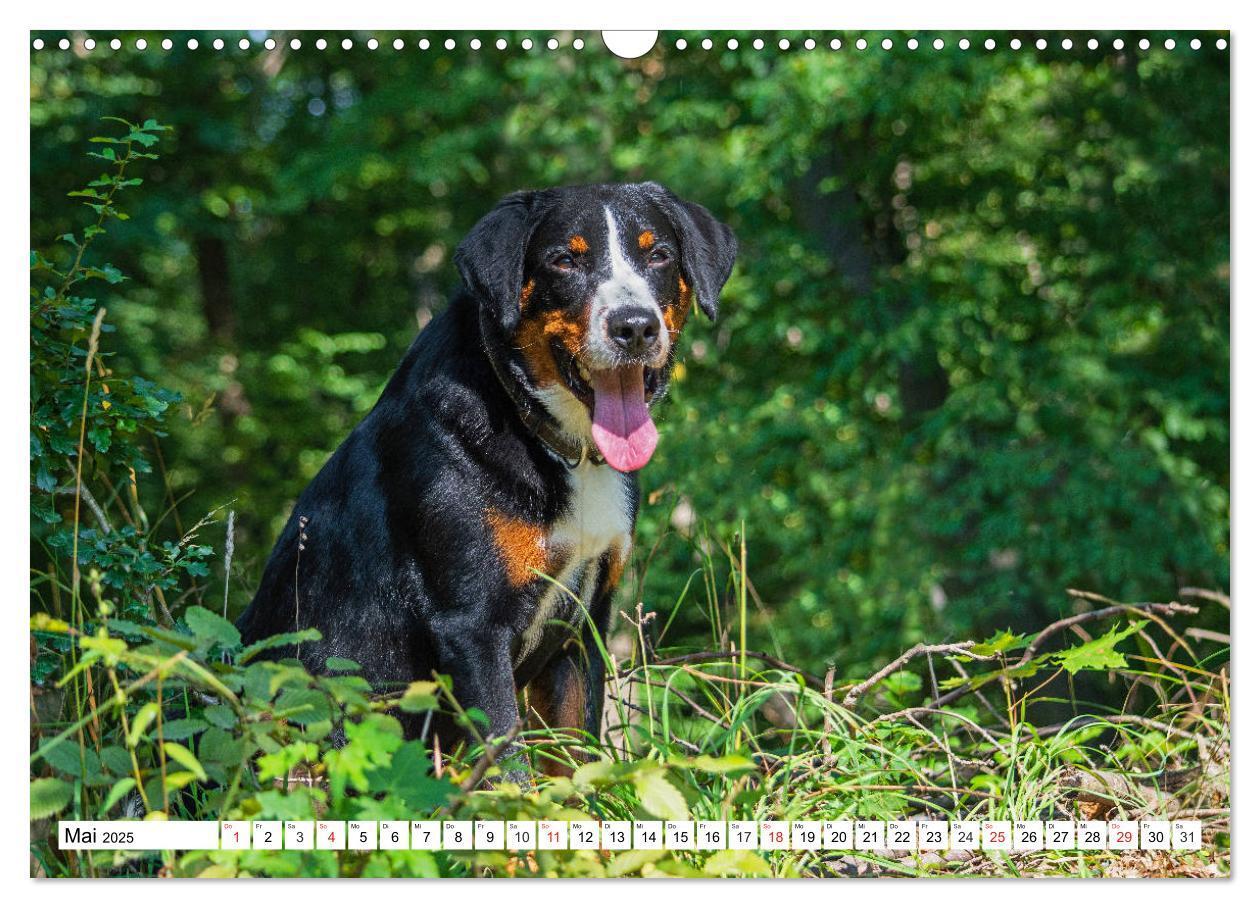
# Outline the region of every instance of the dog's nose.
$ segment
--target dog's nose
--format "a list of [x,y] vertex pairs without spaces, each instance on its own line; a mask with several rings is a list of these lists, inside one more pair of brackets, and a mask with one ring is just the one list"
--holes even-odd
[[629,356],[640,356],[653,349],[658,340],[660,329],[659,319],[654,311],[640,307],[625,307],[617,310],[610,315],[606,331],[614,345]]

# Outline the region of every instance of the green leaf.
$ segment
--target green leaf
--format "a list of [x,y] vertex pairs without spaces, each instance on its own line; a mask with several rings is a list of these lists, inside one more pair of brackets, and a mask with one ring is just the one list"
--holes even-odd
[[102,749],[100,756],[101,761],[104,767],[116,776],[124,776],[132,772],[132,766],[129,754],[123,747],[116,745],[110,745]]
[[657,862],[668,856],[668,852],[664,850],[632,850],[614,854],[605,867],[610,878],[624,876],[638,871],[647,864]]
[[65,775],[78,778],[84,774],[89,778],[97,774],[100,768],[100,761],[95,751],[89,747],[81,752],[78,744],[70,740],[65,740],[60,742],[45,753],[44,758],[50,766]]
[[298,631],[281,633],[255,642],[242,649],[237,659],[238,664],[244,664],[260,653],[273,648],[282,648],[306,642],[318,641],[323,638],[321,634],[316,628],[307,628]]
[[1121,631],[1118,624],[1106,633],[1092,640],[1053,655],[1053,659],[1073,675],[1082,670],[1107,670],[1125,668],[1127,663],[1123,654],[1114,650],[1117,644],[1135,633],[1149,622],[1144,621],[1130,622],[1128,627]]
[[[1033,639],[1033,635],[1016,635],[1007,629],[995,633],[985,641],[972,647],[972,652],[978,656],[990,656],[1004,653],[1016,648],[1021,648]],[[971,661],[964,658],[961,661]]]
[[682,819],[689,816],[686,800],[676,787],[667,779],[664,770],[640,773],[635,780],[635,788],[643,808],[660,819]]
[[187,739],[207,729],[207,724],[203,721],[196,719],[185,718],[164,723],[163,730],[163,737],[168,740],[182,740]]
[[390,765],[370,771],[367,775],[367,780],[373,791],[385,792],[401,799],[408,807],[420,816],[446,804],[449,798],[457,794],[458,788],[445,779],[438,779],[431,776],[432,764],[427,750],[422,741],[414,740],[405,743],[393,754]]
[[326,659],[325,666],[327,671],[332,672],[348,672],[359,671],[362,667],[360,664],[352,660],[335,656],[331,656]]
[[704,871],[707,876],[720,877],[730,876],[767,877],[772,875],[771,869],[765,860],[756,851],[720,851],[708,858],[704,865]]
[[285,718],[299,726],[330,718],[330,710],[327,698],[320,692],[308,689],[287,689],[275,700],[276,716]]
[[35,482],[36,486],[40,491],[48,493],[52,492],[56,486],[56,478],[49,470],[46,464],[42,461],[38,464]]
[[717,756],[703,754],[682,762],[702,771],[719,774],[727,774],[747,771],[757,769],[757,764],[746,755],[736,754]]
[[164,741],[163,748],[167,756],[193,773],[199,781],[207,781],[206,773],[202,765],[193,754],[185,746],[173,741]]
[[32,781],[30,785],[30,819],[35,820],[52,816],[60,812],[69,804],[74,792],[74,787],[66,781],[56,778],[41,778]]
[[226,649],[235,649],[241,645],[240,633],[232,623],[212,612],[200,606],[191,606],[184,613],[183,619],[199,642],[217,644]]
[[312,763],[318,758],[318,746],[312,742],[294,742],[272,753],[263,755],[258,758],[257,763],[259,773],[263,779],[282,779],[301,763]]
[[594,787],[613,781],[616,777],[614,764],[609,760],[600,760],[579,765],[572,777],[573,784],[579,788]]
[[209,728],[201,737],[198,746],[199,757],[203,765],[216,764],[227,766],[235,766],[241,761],[247,745],[242,741],[233,737],[221,728]]
[[892,673],[883,680],[882,685],[886,692],[896,697],[906,696],[921,690],[923,682],[919,675],[911,671],[901,670]]
[[100,809],[99,816],[103,817],[107,816],[109,811],[117,804],[119,800],[135,788],[135,780],[131,777],[127,777],[118,780],[114,783]]
[[207,721],[222,729],[233,729],[236,724],[236,714],[227,706],[220,704],[213,704],[203,709],[203,715]]
[[95,450],[102,454],[108,453],[112,440],[112,433],[108,427],[98,425],[93,427],[87,431],[86,436],[91,443]]
[[136,142],[145,147],[149,147],[159,142],[158,137],[136,130],[134,130],[125,137],[126,141]]
[[156,719],[159,709],[158,704],[154,702],[146,702],[137,712],[131,723],[127,737],[128,746],[134,749],[141,739],[149,725]]
[[436,682],[428,681],[415,681],[410,684],[401,698],[399,708],[406,712],[414,713],[425,712],[436,709],[439,704],[437,694],[439,688]]
[[167,773],[165,780],[165,790],[169,792],[178,790],[190,784],[198,778],[197,774],[191,771]]

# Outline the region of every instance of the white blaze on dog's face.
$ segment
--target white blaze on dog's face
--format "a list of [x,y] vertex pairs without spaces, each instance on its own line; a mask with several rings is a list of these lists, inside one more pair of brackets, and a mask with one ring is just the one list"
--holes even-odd
[[[659,437],[649,409],[666,391],[676,342],[695,296],[689,271],[705,272],[702,278],[720,290],[734,258],[734,238],[703,209],[680,201],[655,184],[578,187],[541,192],[532,203],[539,210],[526,244],[512,343],[528,377],[531,391],[575,441],[595,445],[611,467],[625,473],[640,469],[652,456]],[[688,243],[711,253],[705,260],[689,259]],[[700,304],[711,317],[716,309],[701,296]]]
[[607,230],[605,246],[608,276],[597,288],[587,321],[587,354],[578,373],[594,390],[591,435],[607,462],[622,471],[639,469],[653,455],[659,436],[649,412],[644,377],[647,369],[663,370],[668,364],[672,350],[661,307],[643,273],[628,259],[614,210],[605,208]]

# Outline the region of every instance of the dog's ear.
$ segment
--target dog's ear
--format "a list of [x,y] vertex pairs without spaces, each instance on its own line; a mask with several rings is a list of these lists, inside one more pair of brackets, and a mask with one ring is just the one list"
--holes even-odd
[[502,198],[491,211],[477,222],[455,251],[454,262],[464,282],[483,308],[507,331],[513,331],[519,320],[526,248],[539,219],[538,192],[521,190]]
[[681,263],[684,278],[694,291],[698,305],[710,320],[716,320],[719,295],[733,268],[738,249],[738,242],[731,229],[719,221],[703,206],[682,200],[660,184],[648,183],[648,187],[664,210],[679,238]]

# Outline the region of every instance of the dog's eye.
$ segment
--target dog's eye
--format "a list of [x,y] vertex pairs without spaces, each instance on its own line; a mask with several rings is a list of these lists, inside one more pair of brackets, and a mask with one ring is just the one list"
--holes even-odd
[[662,247],[658,247],[653,249],[648,258],[649,264],[656,265],[664,265],[671,261],[671,256],[668,249]]
[[549,264],[555,269],[563,271],[568,271],[576,268],[576,259],[570,254],[566,253],[562,253],[551,259]]

